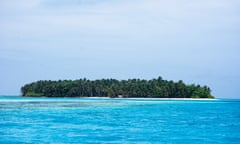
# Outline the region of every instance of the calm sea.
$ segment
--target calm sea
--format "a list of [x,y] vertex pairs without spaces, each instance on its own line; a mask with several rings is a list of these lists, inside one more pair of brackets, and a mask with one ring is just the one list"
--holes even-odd
[[115,144],[130,143],[185,143],[219,143],[228,144],[240,142],[240,100],[223,99],[210,101],[192,101],[148,100],[124,99],[82,98],[34,98],[8,97],[0,96],[0,143],[6,144],[17,143],[56,143],[60,144],[71,143],[111,143]]

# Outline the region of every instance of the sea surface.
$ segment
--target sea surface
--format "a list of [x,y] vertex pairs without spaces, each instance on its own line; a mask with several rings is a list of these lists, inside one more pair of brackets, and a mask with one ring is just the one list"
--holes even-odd
[[142,144],[175,143],[180,144],[194,143],[205,144],[211,143],[222,144],[227,144],[240,143],[240,100],[236,99],[219,99],[210,101],[172,100],[117,99],[103,98],[28,98],[9,96],[0,96],[0,143],[6,144],[17,143],[49,143],[64,144],[68,143],[95,144],[105,143],[120,144],[137,143]]

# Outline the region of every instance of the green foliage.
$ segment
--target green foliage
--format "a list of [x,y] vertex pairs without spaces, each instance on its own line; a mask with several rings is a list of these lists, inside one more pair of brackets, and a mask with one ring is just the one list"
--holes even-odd
[[154,97],[159,98],[214,98],[210,93],[210,89],[206,86],[200,87],[202,86],[191,84],[193,85],[188,85],[184,84],[181,80],[177,82],[170,81],[164,80],[160,77],[156,79],[146,80],[134,79],[122,80],[110,79],[92,80],[82,79],[71,81],[73,80],[45,81],[39,81],[27,84],[21,88],[22,94],[24,96],[36,96],[59,97],[107,97],[141,97],[150,98]]
[[31,92],[27,92],[25,95],[25,96],[30,97],[38,97],[45,96],[41,93],[37,93]]
[[202,87],[198,86],[196,90],[194,90],[192,94],[192,98],[214,98],[210,93],[210,89],[206,86]]

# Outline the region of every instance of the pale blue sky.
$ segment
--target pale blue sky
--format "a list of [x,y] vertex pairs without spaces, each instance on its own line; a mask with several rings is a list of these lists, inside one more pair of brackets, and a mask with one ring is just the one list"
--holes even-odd
[[177,81],[181,79],[187,83],[193,83],[210,86],[215,96],[219,98],[226,97],[231,97],[240,98],[240,0],[234,0],[125,0],[20,0],[0,0],[0,94],[11,95],[19,95],[21,86],[30,82],[40,80],[77,79],[85,77],[91,79],[111,78],[122,79],[135,78],[150,79],[161,75],[164,79]]

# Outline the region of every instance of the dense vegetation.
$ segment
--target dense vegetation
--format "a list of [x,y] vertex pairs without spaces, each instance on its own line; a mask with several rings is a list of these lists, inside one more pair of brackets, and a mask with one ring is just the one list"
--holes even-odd
[[193,84],[189,85],[184,84],[181,80],[177,82],[164,80],[160,76],[156,79],[146,80],[135,79],[123,80],[110,79],[92,80],[82,79],[71,81],[73,80],[45,81],[39,81],[27,84],[21,88],[22,96],[33,96],[40,97],[38,96],[57,97],[116,97],[135,97],[158,98],[215,98],[211,94],[210,88],[206,86],[202,86]]

